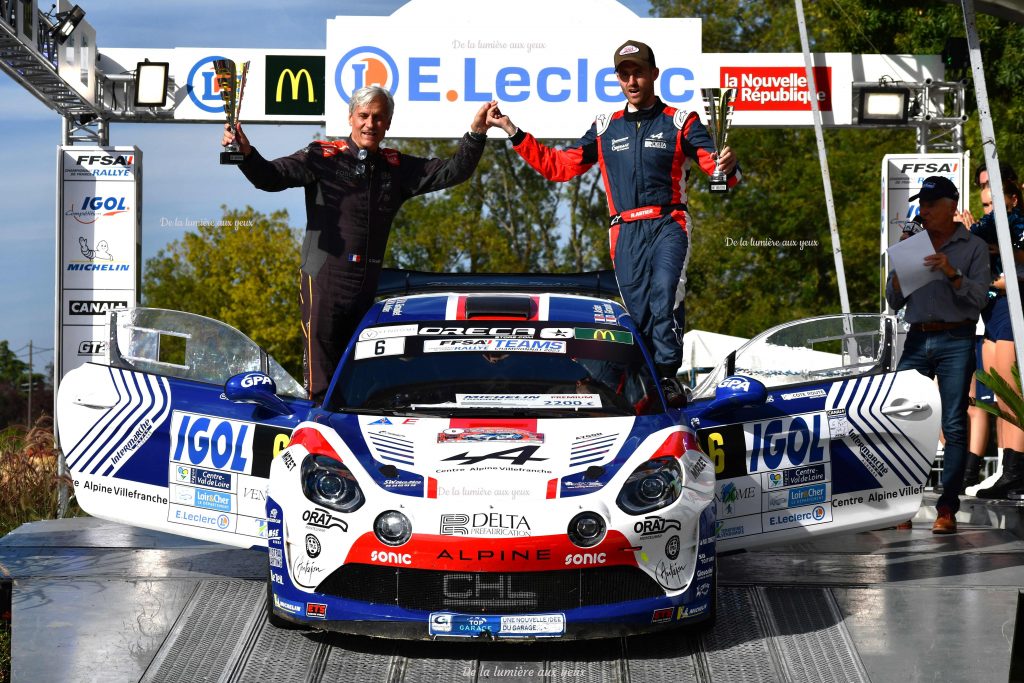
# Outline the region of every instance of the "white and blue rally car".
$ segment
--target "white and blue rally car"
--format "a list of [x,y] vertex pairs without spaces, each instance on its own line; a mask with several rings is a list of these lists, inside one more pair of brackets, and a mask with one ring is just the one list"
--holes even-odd
[[385,297],[369,311],[347,349],[322,406],[306,401],[301,386],[247,337],[222,323],[188,313],[140,308],[111,312],[107,362],[84,365],[65,376],[58,395],[59,436],[80,506],[95,516],[191,537],[268,551],[268,616],[272,623],[410,639],[602,637],[714,622],[717,552],[883,526],[915,514],[939,435],[935,385],[915,372],[895,373],[896,321],[881,315],[828,316],[781,325],[725,356],[680,410],[666,406],[650,357],[628,315],[616,301],[611,273],[570,276],[448,276],[396,272],[386,274]]

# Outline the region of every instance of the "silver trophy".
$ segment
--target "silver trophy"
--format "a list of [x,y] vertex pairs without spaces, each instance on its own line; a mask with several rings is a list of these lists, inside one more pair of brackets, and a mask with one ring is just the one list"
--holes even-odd
[[[232,133],[237,134],[237,126],[239,119],[246,78],[250,62],[243,62],[239,70],[233,60],[220,59],[213,62],[218,89],[223,102],[226,119]],[[233,142],[224,146],[224,150],[220,155],[220,163],[235,165],[242,163],[244,157],[237,142]]]
[[[721,150],[727,146],[727,139],[733,113],[736,88],[702,88],[707,120],[707,127],[717,154],[721,155]],[[728,193],[728,186],[726,174],[717,167],[710,177],[710,193]]]

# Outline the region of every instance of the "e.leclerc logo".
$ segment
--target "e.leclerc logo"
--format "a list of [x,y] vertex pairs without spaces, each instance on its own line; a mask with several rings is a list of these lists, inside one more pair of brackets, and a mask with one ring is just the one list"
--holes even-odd
[[372,46],[360,46],[349,51],[340,59],[335,71],[335,83],[337,91],[345,101],[350,100],[352,94],[360,88],[372,85],[381,86],[393,94],[397,91],[399,80],[399,71],[394,60],[387,52]]
[[[562,64],[543,67],[534,73],[522,66],[502,66],[491,77],[474,57],[464,57],[462,68],[453,70],[462,74],[462,83],[456,88],[446,88],[440,81],[442,58],[438,56],[409,56],[404,77],[409,101],[440,101],[442,96],[448,101],[484,102],[495,99],[505,102],[523,102],[535,96],[543,102],[586,101],[593,99],[601,102],[621,103],[624,99],[613,67],[592,68],[588,59],[580,57]],[[334,80],[336,89],[343,100],[349,101],[353,92],[364,86],[379,85],[396,94],[399,84],[399,70],[396,62],[385,50],[367,45],[354,48],[341,57],[335,69]],[[694,96],[695,75],[692,70],[684,67],[663,67],[656,85],[664,102],[675,104],[689,102]]]
[[198,108],[209,113],[223,113],[223,105],[215,76],[215,72],[212,65],[215,60],[226,59],[222,56],[209,56],[198,61],[189,72],[186,84],[186,90],[190,99]]

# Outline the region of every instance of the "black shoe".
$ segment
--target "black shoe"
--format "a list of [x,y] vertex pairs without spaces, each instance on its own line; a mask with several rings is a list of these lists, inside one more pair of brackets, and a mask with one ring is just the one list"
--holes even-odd
[[1004,449],[1002,455],[1002,475],[991,487],[980,490],[976,493],[976,498],[989,500],[998,499],[1007,499],[1010,491],[1017,492],[1024,490],[1024,455],[1012,449]]
[[661,378],[661,382],[665,399],[669,407],[674,408],[681,408],[685,406],[687,402],[687,395],[685,390],[677,379],[673,378]]
[[979,484],[983,480],[980,474],[980,470],[983,460],[983,458],[972,453],[968,453],[963,482],[963,487],[965,488]]

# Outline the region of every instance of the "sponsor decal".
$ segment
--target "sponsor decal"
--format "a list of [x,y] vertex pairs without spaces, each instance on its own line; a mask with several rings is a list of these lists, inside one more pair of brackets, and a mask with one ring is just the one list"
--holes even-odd
[[320,555],[322,547],[318,538],[312,534],[306,534],[305,539],[305,547],[307,555],[311,558],[316,558]]
[[370,425],[392,425],[392,423],[387,417],[383,417],[375,421],[368,423]]
[[581,328],[574,328],[574,335],[575,339],[584,340],[605,341],[628,344],[633,344],[633,336],[631,332],[607,329]]
[[748,379],[736,376],[732,376],[727,378],[718,384],[717,387],[726,389],[748,391],[750,390],[750,383]]
[[529,462],[538,462],[547,460],[549,458],[533,457],[541,446],[523,446],[523,447],[488,453],[478,453],[471,456],[468,451],[444,459],[443,462],[456,462],[460,465],[476,465],[482,462],[493,460],[507,462],[512,465],[523,465]]
[[106,484],[93,482],[86,480],[82,486],[83,490],[104,494],[117,496],[133,500],[156,503],[163,505],[168,505],[168,499],[160,495],[145,493],[123,486],[111,486]]
[[685,575],[688,565],[685,563],[680,564],[675,562],[668,561],[659,561],[655,568],[655,578],[661,586],[669,590],[678,590],[684,587],[686,582]]
[[[734,105],[735,111],[810,111],[811,107],[806,71],[803,66],[722,66],[720,75],[722,87],[735,88],[737,93]],[[820,111],[832,111],[832,67],[816,66],[814,70],[814,81],[818,89],[815,95]]]
[[324,115],[325,71],[325,57],[317,55],[267,55],[264,60],[265,76],[265,94],[264,103],[266,115]]
[[271,582],[280,585],[284,586],[284,578],[282,573],[270,571],[270,578]]
[[112,301],[93,301],[73,300],[69,302],[69,315],[104,315],[113,310],[120,310],[128,308],[128,301],[124,300]]
[[[128,212],[127,198],[123,195],[113,196],[90,196],[86,195],[81,204],[71,204],[63,214],[72,218],[79,223],[87,225],[95,223],[100,217],[109,217]],[[101,247],[97,243],[97,251]],[[86,258],[95,258],[90,255]],[[113,260],[111,257],[104,260]],[[81,237],[80,242],[85,239]],[[105,258],[101,256],[97,258]]]
[[96,356],[105,354],[107,342],[105,341],[81,341],[78,347],[77,355],[82,356]]
[[209,470],[193,467],[178,467],[179,475],[181,471],[187,472],[188,482],[194,485],[224,490],[230,490],[232,487],[232,475],[227,473]]
[[431,633],[450,633],[452,630],[452,615],[445,613],[431,613],[429,617],[430,629],[429,629]]
[[588,566],[604,564],[607,560],[607,554],[603,552],[601,553],[586,553],[567,554],[565,557],[565,566]]
[[683,620],[700,615],[707,611],[708,607],[707,603],[697,607],[693,607],[679,606],[677,614],[677,620]]
[[347,533],[348,527],[348,523],[344,520],[334,516],[327,510],[317,508],[313,510],[305,510],[302,514],[302,519],[306,524],[323,529],[338,528]]
[[271,386],[273,383],[272,379],[268,376],[259,372],[252,372],[243,376],[239,383],[242,388],[251,388],[255,386]]
[[497,604],[510,608],[530,609],[537,607],[537,594],[533,591],[527,590],[528,585],[527,580],[514,575],[507,576],[502,580],[495,582],[493,578],[481,573],[448,572],[444,574],[442,589],[444,603],[463,608],[478,606],[482,607]]
[[690,468],[689,472],[692,479],[697,479],[707,466],[708,462],[707,458],[698,458]]
[[665,555],[671,560],[675,560],[678,558],[680,550],[680,540],[678,535],[672,535],[666,543],[665,548]]
[[766,513],[765,527],[767,531],[813,525],[823,523],[831,522],[831,510],[822,505],[817,505],[809,507],[796,508],[780,513]]
[[673,607],[667,607],[654,610],[652,614],[651,623],[659,623],[668,622],[672,620],[674,609]]
[[205,465],[217,470],[229,470],[235,472],[249,474],[251,470],[252,436],[252,425],[247,423],[175,411],[172,418],[171,432],[172,436],[171,451],[171,462],[180,462],[186,460],[194,465]]
[[670,530],[681,530],[681,524],[678,520],[672,519],[667,519],[656,516],[647,516],[643,520],[637,521],[634,525],[634,531],[645,538],[659,536]]
[[814,413],[753,423],[748,434],[748,445],[749,455],[748,472],[754,473],[785,468],[797,467],[825,461],[827,456],[826,447],[829,437],[822,413]]
[[453,327],[431,326],[420,326],[418,335],[469,337],[478,336],[498,338],[533,338],[536,332],[535,328],[523,327]]
[[695,597],[704,597],[710,595],[710,582],[705,582],[699,585],[698,585],[695,591]]
[[492,407],[546,409],[594,407],[600,407],[602,403],[600,395],[595,394],[462,394],[457,393],[455,397],[457,407]]
[[168,521],[193,526],[197,526],[222,531],[234,532],[234,526],[236,522],[236,515],[220,514],[193,507],[188,507],[172,503],[168,506]]
[[456,560],[466,562],[478,562],[486,560],[495,560],[512,562],[521,561],[542,561],[551,559],[551,549],[527,549],[519,550],[514,549],[500,549],[496,550],[482,549],[474,551],[468,551],[464,549],[458,549],[453,552],[443,548],[435,559]]
[[540,338],[545,339],[568,339],[573,338],[574,334],[573,328],[542,328],[540,331]]
[[784,393],[780,395],[783,400],[793,400],[803,398],[825,398],[827,394],[823,389],[816,389],[814,390],[809,390],[800,392]]
[[65,166],[65,178],[91,177],[118,178],[131,178],[133,174],[134,160],[134,154],[91,154],[91,155],[77,155],[70,166]]
[[275,594],[274,597],[274,603],[275,607],[284,611],[295,614],[300,614],[303,610],[303,605],[281,598]]
[[313,563],[299,558],[294,564],[292,575],[296,583],[301,586],[308,587],[315,587],[320,581],[319,576],[325,572],[326,570]]
[[[754,486],[741,487],[736,485],[735,481],[727,481],[721,485],[716,497],[721,504],[721,509],[720,516],[729,517],[750,512],[752,511],[747,509],[750,506],[743,506],[744,509],[738,509],[741,503],[745,501],[755,502],[757,494],[757,488]],[[749,481],[749,479],[744,479],[740,481]]]
[[289,471],[293,470],[297,466],[291,453],[286,451],[281,455],[283,463]]
[[479,428],[449,428],[438,434],[437,443],[505,441],[543,443],[545,435],[526,430],[514,428],[477,427]]
[[323,603],[306,603],[306,616],[312,618],[326,619],[327,613],[327,605]]
[[269,548],[268,551],[269,563],[270,567],[283,568],[283,551],[278,548]]
[[611,139],[611,149],[616,152],[627,151],[629,150],[629,137],[622,137],[624,138]]
[[404,325],[395,325],[367,328],[361,331],[358,338],[361,341],[373,340],[396,337],[415,336],[418,332],[418,326],[415,324],[408,324]]
[[122,460],[124,456],[133,452],[140,446],[147,441],[152,432],[153,424],[151,420],[147,418],[137,426],[131,436],[120,445],[117,450],[111,461],[111,465],[116,465]]
[[384,564],[396,564],[411,565],[412,562],[410,553],[402,553],[394,551],[381,551],[375,550],[371,552],[370,559],[373,562],[378,562]]
[[210,491],[202,489],[196,489],[194,496],[194,503],[196,507],[214,510],[222,512],[232,512],[232,495],[218,491]]

